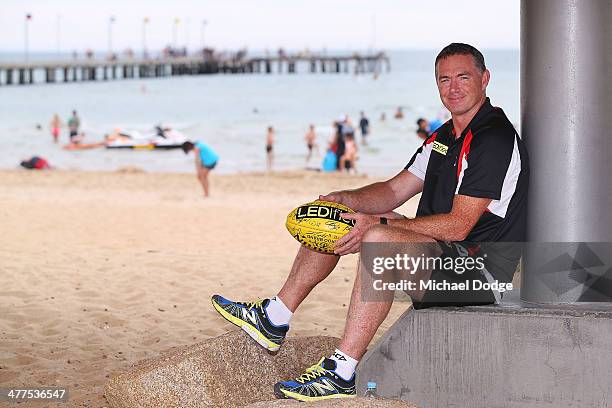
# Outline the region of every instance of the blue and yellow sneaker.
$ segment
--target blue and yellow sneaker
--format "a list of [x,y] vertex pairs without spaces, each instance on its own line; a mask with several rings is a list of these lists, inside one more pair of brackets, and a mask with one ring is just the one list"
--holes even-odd
[[265,310],[270,300],[265,299],[254,302],[234,302],[224,298],[219,295],[214,295],[211,300],[213,305],[217,312],[227,320],[237,326],[242,328],[245,332],[262,346],[270,351],[277,351],[282,344],[289,329],[288,325],[275,326],[269,319]]
[[335,373],[336,361],[328,358],[322,358],[319,363],[307,369],[305,373],[293,380],[279,382],[275,384],[274,391],[277,398],[289,398],[306,402],[338,398],[351,398],[356,396],[355,381],[355,373],[348,382]]

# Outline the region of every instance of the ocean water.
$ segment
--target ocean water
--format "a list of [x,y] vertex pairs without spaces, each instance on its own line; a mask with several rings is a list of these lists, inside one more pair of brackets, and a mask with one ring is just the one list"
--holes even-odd
[[[0,169],[15,168],[22,158],[33,155],[43,156],[60,169],[109,170],[130,166],[158,172],[193,172],[193,158],[178,151],[144,151],[96,149],[80,151],[65,151],[60,147],[68,141],[67,130],[62,131],[59,145],[53,144],[48,124],[55,112],[66,122],[73,108],[78,111],[87,143],[99,141],[118,126],[146,132],[157,123],[170,124],[192,139],[204,141],[220,154],[220,161],[215,171],[221,173],[265,170],[265,138],[267,125],[276,129],[275,168],[280,170],[305,168],[306,151],[304,136],[310,123],[315,124],[321,157],[333,132],[331,124],[340,114],[348,114],[354,123],[358,123],[360,111],[364,110],[372,126],[368,148],[360,145],[358,171],[379,176],[389,176],[402,169],[420,143],[415,133],[417,117],[435,119],[443,110],[434,81],[433,66],[436,50],[426,51],[390,51],[391,72],[384,72],[375,80],[372,75],[308,73],[305,66],[298,67],[299,74],[245,74],[174,77],[97,82],[0,87]],[[492,76],[488,91],[492,104],[502,107],[515,126],[519,123],[519,50],[485,50],[484,54]],[[404,108],[404,120],[396,120],[392,116],[399,105]],[[322,158],[313,158],[307,166],[320,167]],[[379,120],[382,113],[387,114],[384,122]],[[37,124],[42,125],[42,130],[35,129]]]

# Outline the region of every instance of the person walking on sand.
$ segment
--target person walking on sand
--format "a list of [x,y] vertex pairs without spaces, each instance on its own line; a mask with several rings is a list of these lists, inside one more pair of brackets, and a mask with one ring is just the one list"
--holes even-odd
[[[354,282],[343,335],[332,354],[321,358],[297,378],[277,382],[272,389],[277,397],[308,401],[356,397],[356,367],[392,305],[396,285],[411,282],[402,288],[412,297],[414,309],[442,306],[458,307],[500,303],[500,291],[482,286],[487,282],[511,283],[521,255],[520,248],[506,244],[526,241],[529,170],[527,152],[522,140],[501,108],[494,107],[486,95],[490,75],[481,52],[469,44],[453,43],[441,50],[434,63],[436,84],[442,101],[452,114],[451,119],[424,141],[407,163],[393,178],[356,189],[337,191],[319,197],[320,200],[344,204],[356,212],[340,214],[342,218],[356,222],[351,231],[334,244],[334,254],[319,253],[301,245],[284,285],[276,295],[253,302],[236,302],[215,294],[211,299],[214,309],[225,319],[241,328],[267,350],[278,351],[285,340],[293,314],[309,293],[333,271],[342,256],[360,252],[361,258]],[[371,256],[393,255],[376,259],[388,261],[401,257],[397,250],[389,249],[389,244],[401,244],[402,256],[425,261],[414,268],[402,268],[399,261],[387,268],[394,285],[386,290],[376,285],[383,271],[372,269]],[[409,219],[392,211],[421,192],[416,218]],[[318,316],[319,322],[331,318],[323,313]],[[443,281],[449,282],[442,287],[431,286]],[[474,268],[462,269],[470,260]],[[411,341],[408,329],[404,341]],[[491,249],[489,243],[502,243]],[[445,375],[434,370],[433,375]]]
[[205,197],[209,197],[209,182],[208,178],[210,171],[214,169],[218,162],[219,158],[218,154],[207,145],[200,141],[193,142],[187,141],[181,147],[185,154],[188,154],[192,149],[195,153],[195,158],[196,176],[203,189]]
[[63,124],[58,114],[56,114],[58,113],[54,114],[50,124],[51,133],[53,138],[54,143],[57,143],[59,138],[61,128]]
[[271,171],[273,166],[274,152],[273,152],[275,140],[274,130],[272,126],[269,126],[267,130],[266,143],[266,149],[267,167],[267,171]]
[[312,123],[309,127],[309,129],[305,135],[305,141],[307,146],[308,152],[306,159],[307,164],[308,163],[312,157],[313,149],[315,149],[316,155],[319,156],[318,146],[316,142],[316,138],[315,127]]
[[75,109],[72,112],[72,116],[69,118],[68,123],[70,143],[78,143],[79,132],[80,124],[80,120]]

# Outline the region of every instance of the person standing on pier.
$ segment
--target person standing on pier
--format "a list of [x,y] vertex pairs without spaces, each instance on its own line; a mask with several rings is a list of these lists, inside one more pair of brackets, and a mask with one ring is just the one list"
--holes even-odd
[[80,119],[79,118],[75,109],[72,112],[72,116],[69,118],[68,123],[69,131],[70,143],[76,143],[79,138]]
[[269,126],[267,130],[266,143],[267,166],[267,170],[270,171],[272,170],[274,154],[273,153],[274,144],[275,140],[274,130],[272,126]]
[[50,128],[54,143],[57,143],[60,134],[60,130],[62,126],[62,122],[58,114],[56,112],[53,117],[50,123]]

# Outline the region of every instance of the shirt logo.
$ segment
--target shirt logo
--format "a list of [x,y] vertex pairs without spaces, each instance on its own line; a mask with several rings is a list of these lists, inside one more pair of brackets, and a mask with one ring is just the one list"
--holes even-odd
[[433,151],[435,151],[443,155],[446,155],[448,150],[448,146],[445,145],[436,141],[433,144]]

